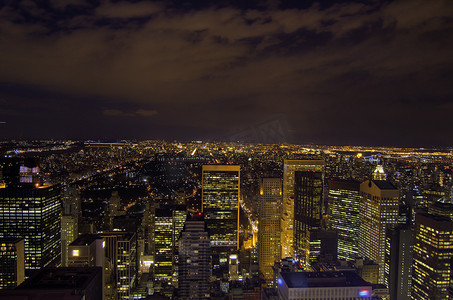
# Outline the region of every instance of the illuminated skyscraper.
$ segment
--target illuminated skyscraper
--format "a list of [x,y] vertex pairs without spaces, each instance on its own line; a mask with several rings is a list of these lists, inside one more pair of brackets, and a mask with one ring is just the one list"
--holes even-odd
[[282,258],[294,256],[294,247],[293,243],[294,235],[294,202],[295,200],[294,195],[295,171],[314,170],[318,170],[322,169],[324,165],[324,161],[320,160],[284,160],[283,189],[283,207],[281,223],[281,233],[282,253],[281,251]]
[[179,299],[205,299],[209,298],[210,290],[211,262],[211,250],[210,241],[203,218],[200,214],[194,216],[187,220],[179,242],[179,295]]
[[154,245],[155,249],[153,274],[154,286],[157,291],[160,291],[171,283],[172,279],[172,267],[173,245],[173,214],[171,209],[167,207],[168,208],[158,208],[155,212],[155,222]]
[[259,220],[258,241],[259,267],[267,283],[270,283],[273,279],[273,272],[272,268],[275,262],[280,261],[281,256],[280,227],[282,200],[282,180],[279,178],[262,178],[260,184]]
[[379,266],[379,272],[378,283],[384,284],[385,244],[386,246],[386,231],[387,227],[395,227],[398,223],[399,190],[394,185],[387,181],[373,180],[364,181],[360,186],[360,204],[359,209],[360,213],[359,242],[358,255],[375,261]]
[[448,299],[448,288],[450,284],[452,268],[453,246],[453,223],[448,217],[421,213],[417,213],[415,220],[414,241],[413,255],[412,292],[411,297],[416,300],[427,299]]
[[105,239],[105,253],[106,263],[111,265],[112,274],[111,283],[113,283],[116,290],[116,299],[131,299],[132,291],[137,286],[138,276],[137,243],[137,236],[135,233],[125,232],[105,232],[98,235]]
[[324,171],[324,161],[320,160],[304,161],[304,170],[299,169],[295,171],[294,188],[294,252],[296,257],[301,260],[302,264],[309,264],[309,258],[313,248],[320,248],[319,241],[310,240],[310,230],[316,230],[321,228],[321,221],[324,210],[323,193]]
[[178,288],[179,256],[179,240],[181,233],[184,228],[184,225],[187,218],[187,211],[185,205],[173,205],[172,210],[173,230],[172,247],[173,245],[172,258],[172,283],[174,287]]
[[239,206],[240,184],[240,167],[231,165],[205,165],[202,169],[202,179],[203,183],[202,194],[202,205],[206,223],[209,231],[213,258],[213,267],[218,269],[221,265],[227,267],[229,255],[233,253],[238,249],[239,243]]
[[51,264],[60,262],[61,247],[60,218],[61,211],[60,196],[60,185],[43,185],[27,183],[4,186],[0,187],[0,238],[23,238],[25,242],[25,273],[26,277],[30,276],[34,271]]
[[61,265],[64,267],[68,266],[67,262],[68,256],[68,245],[78,237],[78,221],[81,214],[81,200],[76,189],[72,187],[68,187],[63,194],[62,201],[63,207],[61,219]]
[[25,277],[24,239],[20,238],[2,238],[0,241],[0,289],[13,289],[23,282]]
[[185,221],[187,217],[187,211],[185,206],[181,205],[168,205],[155,209],[154,234],[154,248],[155,252],[154,257],[154,265],[152,274],[154,281],[154,287],[156,291],[162,291],[170,296],[172,287],[168,288],[170,283],[174,288],[178,288],[178,268],[179,260],[178,249],[180,234],[184,227]]
[[358,255],[358,242],[359,224],[360,184],[358,181],[334,180],[329,180],[328,185],[329,190],[328,195],[329,199],[328,204],[332,228],[338,231],[338,259],[354,260]]

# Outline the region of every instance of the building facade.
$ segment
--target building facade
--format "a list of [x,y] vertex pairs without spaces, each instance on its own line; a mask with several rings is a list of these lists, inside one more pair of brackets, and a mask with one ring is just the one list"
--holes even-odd
[[393,228],[388,228],[386,235],[385,272],[385,279],[384,283],[389,289],[390,299],[408,300],[411,299],[412,274],[413,230],[407,226],[400,226]]
[[105,232],[98,235],[105,239],[105,255],[107,267],[111,272],[111,279],[108,285],[113,285],[113,288],[116,292],[116,299],[130,299],[133,289],[136,287],[138,279],[138,264],[137,241],[137,237],[136,233],[126,232]]
[[398,222],[399,191],[394,185],[387,181],[370,180],[363,182],[360,186],[360,196],[361,196],[359,209],[360,213],[359,242],[358,252],[359,256],[372,260],[379,265],[379,271],[378,284],[384,284],[385,263],[386,233],[387,228],[397,226]]
[[200,213],[194,216],[185,223],[185,226],[180,238],[178,247],[179,251],[179,272],[178,276],[179,294],[179,299],[205,299],[210,297],[211,257],[211,246],[205,223]]
[[25,243],[25,274],[27,278],[35,271],[48,265],[60,263],[61,245],[61,234],[60,217],[61,213],[60,194],[60,185],[43,185],[26,183],[15,185],[0,187],[0,238],[23,238]]
[[429,214],[425,213],[418,213],[415,218],[414,239],[413,257],[412,290],[411,299],[448,299],[448,290],[452,277],[453,237],[453,223],[449,217]]
[[61,225],[61,265],[64,267],[68,266],[68,260],[67,256],[68,252],[68,245],[75,240],[78,236],[78,227],[79,219],[81,216],[81,200],[76,189],[73,187],[68,187],[63,193],[62,200],[63,210],[62,208]]
[[294,256],[300,261],[302,265],[308,265],[310,261],[310,253],[313,252],[313,248],[319,247],[319,242],[310,239],[310,230],[317,230],[321,228],[321,222],[324,211],[323,191],[324,181],[324,169],[325,163],[321,160],[314,160],[312,161],[304,161],[305,170],[299,170],[295,171],[294,188]]
[[23,282],[25,278],[25,250],[24,239],[20,238],[2,238],[0,241],[0,289],[13,289]]
[[155,252],[154,257],[154,265],[152,274],[154,281],[154,289],[157,291],[161,291],[165,287],[172,282],[173,266],[172,267],[173,257],[173,214],[170,208],[159,208],[155,210],[155,222],[154,245]]
[[239,206],[240,184],[240,167],[232,165],[204,165],[202,168],[202,206],[205,219],[209,232],[212,249],[213,268],[217,269],[223,268],[227,272],[229,255],[237,251],[239,246]]
[[328,203],[331,227],[333,229],[338,231],[338,258],[353,261],[358,255],[358,242],[359,224],[360,186],[360,182],[359,181],[331,179],[328,183]]
[[258,244],[259,268],[265,279],[268,284],[273,280],[273,272],[272,268],[275,262],[280,261],[281,255],[280,227],[282,200],[282,180],[279,178],[263,178],[260,182],[259,220],[258,227]]
[[295,171],[302,171],[312,169],[318,169],[323,168],[324,162],[320,160],[284,160],[283,187],[283,200],[281,224],[281,238],[282,248],[281,252],[282,258],[294,256],[294,210],[295,200],[294,196],[295,178]]

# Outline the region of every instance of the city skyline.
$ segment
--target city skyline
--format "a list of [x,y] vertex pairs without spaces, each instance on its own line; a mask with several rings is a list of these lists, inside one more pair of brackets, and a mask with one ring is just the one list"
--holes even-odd
[[52,0],[39,2],[27,1],[3,1],[0,5],[0,66],[0,136],[4,139],[30,139],[43,138],[66,139],[150,139],[236,141],[267,143],[406,146],[451,146],[453,141],[449,131],[453,106],[451,41],[453,5],[450,1],[246,1],[186,1],[118,2],[73,0],[64,2]]
[[[0,161],[0,220],[4,224],[3,237],[14,237],[1,240],[2,276],[3,287],[13,287],[26,280],[14,290],[0,290],[0,298],[30,293],[29,286],[37,287],[36,296],[41,297],[64,284],[54,285],[60,278],[46,275],[45,283],[39,280],[44,266],[53,267],[56,273],[95,279],[93,266],[104,267],[104,275],[95,280],[103,288],[81,289],[73,287],[67,293],[92,293],[95,289],[107,299],[144,299],[150,295],[171,299],[231,297],[239,293],[252,299],[311,299],[316,293],[321,300],[347,294],[353,297],[387,299],[394,294],[411,295],[413,299],[451,298],[451,278],[453,195],[452,150],[396,149],[353,147],[310,147],[306,146],[191,142],[187,143],[154,141],[127,143],[28,141],[3,143],[5,155]],[[27,263],[40,258],[43,263],[27,275]],[[54,256],[38,249],[48,249],[51,241]],[[301,275],[306,282],[302,285],[294,284]],[[34,233],[44,225],[43,233]],[[48,263],[43,260],[50,257],[52,261]]]

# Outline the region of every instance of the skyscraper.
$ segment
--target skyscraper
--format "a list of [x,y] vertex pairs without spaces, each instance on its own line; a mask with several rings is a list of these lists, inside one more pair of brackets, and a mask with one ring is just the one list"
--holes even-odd
[[155,290],[160,291],[171,283],[172,279],[172,267],[173,245],[173,214],[171,208],[165,207],[167,208],[158,208],[155,212],[155,224],[154,245],[155,249],[153,273],[154,285]]
[[155,209],[154,234],[154,249],[155,249],[153,275],[155,291],[160,291],[165,290],[164,293],[171,294],[169,287],[168,289],[169,284],[176,288],[178,287],[178,272],[179,260],[178,249],[180,234],[184,227],[185,221],[187,217],[187,211],[185,205],[165,205]]
[[417,213],[415,221],[413,257],[412,290],[411,298],[416,300],[427,299],[448,299],[448,289],[452,275],[453,239],[453,223],[448,217],[423,213]]
[[106,264],[111,264],[110,268],[113,272],[111,280],[116,288],[116,299],[130,299],[132,291],[137,286],[138,276],[137,243],[137,236],[135,233],[127,232],[105,232],[98,235],[105,239],[105,252]]
[[379,266],[379,272],[378,283],[384,284],[385,245],[386,243],[386,231],[387,227],[395,227],[398,223],[399,190],[394,185],[387,181],[373,180],[367,180],[360,185],[360,197],[361,195],[359,210],[360,221],[359,234],[359,242],[358,255],[375,261]]
[[172,245],[173,246],[172,255],[172,282],[173,286],[178,287],[179,257],[179,240],[181,233],[184,228],[185,222],[187,218],[187,211],[185,205],[172,205],[173,232]]
[[21,184],[4,186],[0,187],[0,238],[23,238],[25,242],[25,273],[26,277],[30,276],[34,271],[51,264],[60,262],[61,245],[60,220],[61,209],[60,202],[60,185],[42,185],[30,183],[23,183]]
[[390,299],[407,300],[411,299],[412,274],[413,230],[407,226],[399,225],[398,227],[392,228],[388,228],[386,239],[385,276],[385,280],[384,284],[389,288]]
[[76,189],[73,187],[68,187],[63,194],[62,201],[63,207],[61,219],[61,265],[64,267],[68,266],[68,245],[78,237],[78,221],[81,214],[81,200]]
[[211,261],[211,250],[210,242],[205,223],[201,214],[197,214],[186,221],[179,243],[179,291],[179,299],[205,299],[209,297],[210,291]]
[[203,185],[202,192],[202,205],[206,223],[209,231],[213,258],[213,267],[218,268],[222,266],[227,268],[229,255],[233,253],[238,249],[239,243],[239,206],[240,184],[240,167],[231,165],[206,165],[202,167],[202,181]]
[[20,238],[2,238],[0,241],[0,289],[12,289],[16,287],[23,282],[25,278],[24,243],[24,239]]
[[295,176],[294,181],[294,255],[304,264],[308,264],[311,250],[320,242],[310,241],[310,231],[320,229],[322,217],[324,210],[323,194],[324,176],[324,161],[320,160],[307,161],[303,162],[304,170],[301,169],[302,164],[299,165],[299,169],[294,172]]
[[283,189],[283,207],[281,223],[281,233],[282,253],[281,251],[282,258],[294,256],[294,247],[293,243],[294,235],[294,194],[295,172],[300,171],[314,169],[318,170],[323,167],[325,161],[319,160],[284,160]]
[[273,280],[273,272],[272,268],[275,262],[280,260],[281,256],[280,227],[282,199],[282,180],[279,178],[263,178],[260,182],[259,220],[258,241],[259,269],[268,284]]
[[338,231],[338,259],[354,260],[358,255],[358,244],[359,222],[360,187],[360,183],[358,181],[348,180],[341,180],[333,179],[328,181],[328,204],[330,217],[330,221],[332,228]]

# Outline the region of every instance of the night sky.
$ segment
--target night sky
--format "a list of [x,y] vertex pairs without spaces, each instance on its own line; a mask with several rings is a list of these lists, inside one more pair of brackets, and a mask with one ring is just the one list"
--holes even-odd
[[441,146],[453,146],[453,1],[418,0],[402,1],[157,1],[92,1],[76,0],[0,1],[0,122],[0,139],[66,138],[71,139],[141,139],[194,140],[308,143],[339,145]]

